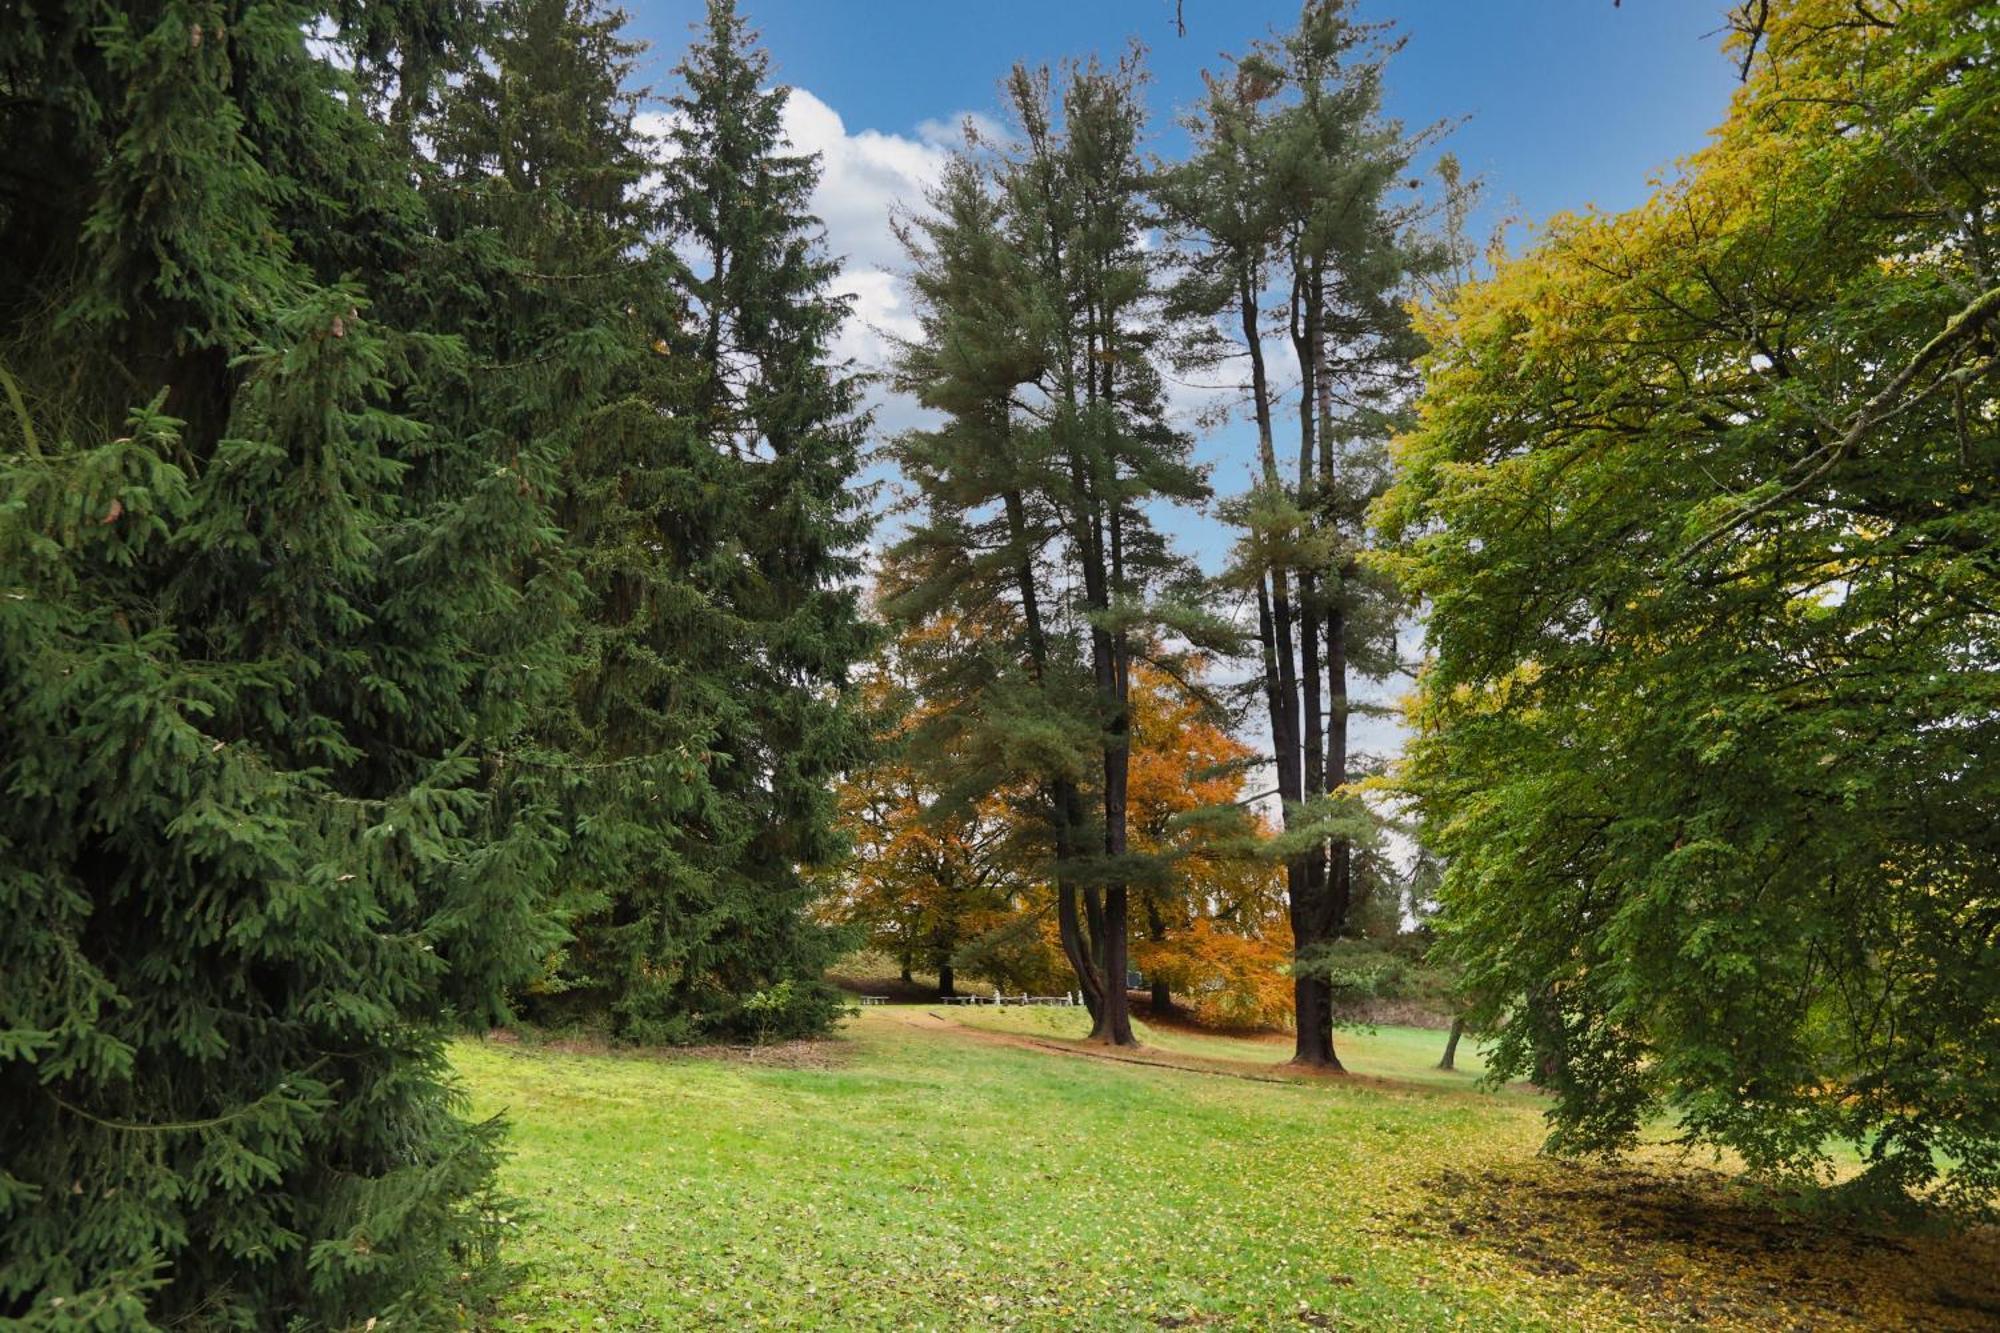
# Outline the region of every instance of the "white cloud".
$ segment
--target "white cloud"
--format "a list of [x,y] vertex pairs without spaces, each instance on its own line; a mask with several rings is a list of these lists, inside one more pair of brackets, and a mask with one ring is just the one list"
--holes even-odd
[[794,150],[819,154],[822,174],[813,198],[814,210],[826,225],[830,250],[851,269],[889,270],[901,264],[901,253],[888,224],[892,207],[921,207],[925,190],[937,179],[949,154],[941,144],[871,130],[849,133],[838,113],[805,89],[793,89],[786,103],[782,125]]
[[[950,121],[925,120],[911,137],[868,129],[850,132],[840,114],[808,90],[792,87],[781,118],[790,151],[818,155],[821,173],[810,206],[824,225],[826,251],[842,265],[835,290],[852,297],[852,315],[833,345],[834,354],[871,373],[888,367],[891,337],[916,333],[918,325],[900,283],[904,258],[890,223],[897,212],[922,209],[927,189],[936,182],[960,137],[958,126],[969,117],[985,132],[998,132],[996,123],[977,112]],[[880,432],[908,428],[922,419],[921,408],[879,390],[871,392]],[[661,136],[672,126],[672,113],[654,109],[636,118],[639,130]],[[700,256],[689,254],[689,262],[699,266]]]
[[957,149],[965,143],[965,127],[969,124],[981,143],[994,144],[1004,143],[1008,137],[1004,128],[998,120],[983,112],[967,111],[950,118],[927,118],[919,122],[915,128],[918,139],[927,144],[946,149]]
[[[891,336],[913,335],[918,328],[899,277],[905,261],[890,222],[895,213],[922,209],[926,192],[938,179],[949,156],[951,139],[938,131],[938,122],[924,122],[912,138],[870,129],[850,133],[839,113],[805,89],[793,88],[785,106],[782,125],[794,151],[818,154],[821,173],[811,206],[825,226],[827,250],[843,266],[837,289],[853,296],[853,314],[835,344],[835,352],[871,372],[888,366]],[[923,413],[913,403],[878,391],[871,395],[877,409],[877,429],[889,433],[918,423]]]

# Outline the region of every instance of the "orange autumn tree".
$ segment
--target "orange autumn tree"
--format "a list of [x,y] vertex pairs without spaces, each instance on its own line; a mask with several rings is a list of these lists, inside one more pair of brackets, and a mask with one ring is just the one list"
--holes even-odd
[[[823,913],[864,930],[867,943],[898,961],[907,979],[915,968],[933,971],[948,994],[963,973],[1007,992],[1060,993],[1072,984],[1057,932],[1054,890],[1047,878],[1046,816],[1030,791],[1008,786],[962,800],[937,772],[961,766],[925,750],[923,738],[935,743],[935,703],[919,696],[908,663],[963,629],[945,620],[904,632],[862,679],[859,692],[874,719],[880,745],[877,760],[841,784],[837,798],[855,853]],[[1162,868],[1151,882],[1134,884],[1131,957],[1153,986],[1156,1012],[1179,1005],[1203,1020],[1233,1026],[1280,1025],[1289,1019],[1291,986],[1282,968],[1292,949],[1280,870],[1259,849],[1273,832],[1243,803],[1243,776],[1255,753],[1222,726],[1196,663],[1181,681],[1146,663],[1135,665],[1132,686],[1131,849]]]
[[1258,852],[1272,832],[1244,800],[1244,777],[1255,752],[1221,726],[1197,665],[1183,682],[1147,664],[1136,665],[1131,689],[1133,740],[1129,801],[1133,850],[1160,858],[1165,875],[1140,889],[1131,956],[1151,982],[1155,1014],[1173,1008],[1175,995],[1202,1020],[1232,1026],[1281,1026],[1291,1015],[1292,983],[1283,969],[1292,947],[1281,869]]
[[[937,974],[941,993],[954,993],[956,958],[964,944],[1008,927],[1028,905],[1021,900],[1030,887],[1014,848],[1019,821],[1004,792],[989,793],[969,801],[953,801],[931,781],[908,744],[932,707],[917,696],[898,664],[901,645],[894,645],[861,677],[859,694],[881,742],[876,761],[842,781],[836,792],[840,815],[853,845],[853,855],[824,915],[863,928],[867,943],[896,959],[906,981],[918,965]],[[904,636],[913,639],[952,633],[951,625],[941,623]]]

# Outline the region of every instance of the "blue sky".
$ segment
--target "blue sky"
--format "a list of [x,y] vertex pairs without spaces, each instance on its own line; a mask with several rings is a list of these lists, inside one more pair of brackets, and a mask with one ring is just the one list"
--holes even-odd
[[[1362,0],[1360,16],[1393,21],[1408,41],[1388,80],[1389,110],[1410,125],[1470,116],[1451,141],[1455,152],[1531,218],[1590,204],[1619,209],[1643,199],[1649,174],[1697,146],[1722,113],[1734,81],[1730,63],[1716,52],[1724,5],[1716,0],[1442,0]],[[1170,113],[1199,95],[1199,70],[1296,18],[1297,5],[1279,0],[1183,0],[1188,35],[1176,37],[1171,0],[744,0],[785,82],[804,88],[841,115],[848,129],[912,136],[925,121],[951,123],[961,112],[996,110],[998,82],[1013,61],[1049,62],[1094,50],[1111,54],[1134,36],[1147,45],[1161,130],[1171,133]],[[692,0],[644,0],[634,7],[634,30],[656,43],[652,75],[662,83],[701,6]]]
[[[1176,35],[1172,0],[739,0],[774,59],[776,76],[796,89],[787,123],[798,146],[821,153],[826,174],[815,204],[827,223],[829,246],[845,259],[858,317],[841,349],[864,364],[878,363],[884,346],[876,332],[909,328],[896,276],[901,260],[886,224],[891,207],[917,205],[966,114],[998,118],[1000,81],[1014,61],[1050,62],[1095,51],[1111,55],[1135,37],[1147,46],[1157,151],[1172,155],[1184,141],[1174,116],[1201,94],[1200,71],[1297,19],[1297,0],[1182,0],[1187,35]],[[1725,0],[1383,0],[1359,0],[1360,18],[1392,23],[1407,45],[1389,64],[1386,110],[1411,129],[1443,120],[1457,124],[1445,144],[1485,186],[1485,203],[1473,226],[1480,242],[1501,218],[1520,219],[1508,234],[1516,249],[1532,235],[1532,224],[1564,210],[1627,208],[1643,200],[1657,174],[1697,147],[1722,116],[1735,81],[1732,63],[1718,50]],[[663,87],[703,8],[701,0],[640,0],[633,11],[632,30],[654,44],[640,76]],[[1224,429],[1200,445],[1221,490],[1239,486],[1246,433]],[[1194,522],[1186,533],[1199,558],[1213,566],[1225,543],[1221,531]],[[882,403],[881,424],[893,430],[916,419],[907,404]]]
[[[814,202],[857,309],[839,349],[865,367],[881,364],[887,333],[911,328],[897,277],[901,259],[887,227],[891,208],[918,206],[966,115],[998,119],[1000,81],[1014,61],[1050,62],[1095,51],[1111,56],[1136,37],[1148,47],[1156,151],[1172,155],[1184,141],[1173,119],[1201,94],[1200,72],[1297,19],[1297,0],[1182,0],[1188,33],[1177,36],[1171,0],[739,0],[773,57],[777,79],[794,88],[786,125],[796,146],[821,154],[824,175]],[[1460,122],[1444,144],[1486,187],[1486,203],[1473,225],[1479,240],[1502,218],[1519,219],[1508,238],[1518,250],[1547,216],[1594,206],[1614,211],[1637,205],[1676,160],[1697,149],[1723,116],[1736,81],[1733,65],[1719,50],[1724,0],[1359,0],[1360,18],[1392,21],[1407,44],[1387,68],[1386,111],[1411,129],[1441,121]],[[631,29],[654,44],[640,76],[664,88],[703,6],[700,0],[638,0]],[[1196,444],[1220,494],[1242,489],[1255,440],[1245,424],[1205,433]],[[1212,519],[1185,513],[1168,523],[1180,545],[1213,571],[1225,555],[1230,534]],[[1379,753],[1397,749],[1401,735],[1393,722],[1356,720],[1356,744]],[[877,424],[892,431],[920,419],[912,405],[882,398]],[[1366,692],[1386,700],[1407,683],[1393,680]]]

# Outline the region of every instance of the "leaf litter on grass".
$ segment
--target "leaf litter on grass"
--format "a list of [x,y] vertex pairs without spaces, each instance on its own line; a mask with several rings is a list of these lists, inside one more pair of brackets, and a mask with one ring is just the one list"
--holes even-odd
[[[1539,1102],[1518,1094],[1413,1085],[1394,1064],[1376,1066],[1400,1085],[1323,1079],[1289,1086],[1175,1068],[1169,1047],[1150,1052],[1165,1068],[1091,1060],[870,1010],[847,1029],[834,1068],[706,1059],[651,1059],[465,1044],[456,1056],[481,1111],[510,1109],[516,1146],[505,1186],[539,1204],[514,1253],[534,1270],[500,1316],[512,1327],[1119,1330],[1640,1328],[1697,1324],[1739,1328],[1979,1327],[1979,1249],[1966,1237],[1863,1249],[1813,1229],[1777,1232],[1796,1245],[1765,1250],[1756,1239],[1696,1243],[1681,1232],[1766,1234],[1697,1175],[1681,1214],[1664,1203],[1680,1175],[1648,1166],[1606,1176],[1539,1159]],[[1432,1059],[1429,1037],[1385,1035],[1380,1052]],[[1024,1021],[1019,1035],[1060,1040],[1067,1029]],[[1817,1270],[1845,1273],[1862,1289],[1853,1296]]]
[[1989,1329],[2000,1325],[2000,1236],[1991,1228],[1960,1234],[1890,1234],[1780,1208],[1722,1171],[1686,1166],[1587,1164],[1539,1158],[1473,1170],[1447,1169],[1421,1181],[1426,1197],[1417,1208],[1377,1217],[1395,1234],[1426,1244],[1498,1255],[1527,1274],[1578,1290],[1612,1294],[1639,1316],[1668,1325],[1758,1329]]

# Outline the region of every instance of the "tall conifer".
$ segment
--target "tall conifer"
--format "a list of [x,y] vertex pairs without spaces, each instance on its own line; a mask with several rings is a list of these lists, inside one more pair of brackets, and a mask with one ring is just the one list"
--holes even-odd
[[[6,411],[0,411],[0,883],[9,954],[0,1007],[0,1313],[97,1325],[347,1326],[376,1315],[435,1325],[463,1302],[498,1229],[487,1203],[499,1126],[465,1123],[443,1059],[448,1022],[486,1019],[551,938],[541,907],[561,834],[548,808],[496,776],[494,761],[536,705],[533,666],[545,659],[511,556],[547,545],[548,513],[488,441],[426,420],[424,385],[464,373],[464,348],[415,322],[395,276],[431,253],[401,146],[372,119],[363,86],[305,47],[316,12],[288,5],[233,26],[208,7],[169,3],[117,11],[48,4],[0,18],[0,103],[12,165],[37,185],[0,200]],[[384,5],[372,19],[419,99],[421,67],[468,44],[456,17]]]
[[704,558],[705,594],[735,622],[732,636],[716,644],[715,727],[707,761],[712,785],[713,880],[699,913],[708,970],[733,994],[784,987],[790,1029],[807,1030],[827,1020],[832,998],[818,978],[834,939],[807,916],[814,890],[805,871],[840,855],[831,781],[862,755],[862,730],[847,702],[851,668],[869,652],[874,638],[859,610],[859,547],[869,527],[855,483],[867,422],[859,376],[836,360],[833,343],[849,311],[811,206],[818,162],[790,150],[781,118],[788,89],[768,85],[768,59],[730,0],[710,0],[705,28],[677,71],[685,86],[672,100],[663,198],[677,245],[691,260],[689,330],[702,371],[695,423],[701,440],[726,463],[720,520],[727,537]]
[[645,186],[659,147],[634,124],[644,91],[629,82],[639,47],[621,35],[623,18],[585,0],[521,0],[495,8],[488,57],[446,92],[422,127],[435,148],[422,186],[447,261],[412,282],[473,352],[465,378],[438,388],[439,407],[506,457],[545,460],[518,485],[550,492],[563,543],[522,573],[528,588],[548,588],[573,611],[562,620],[558,688],[535,722],[497,762],[518,781],[547,794],[574,832],[559,870],[559,911],[570,936],[522,996],[532,1018],[608,1023],[623,1036],[688,1039],[718,984],[699,960],[709,934],[699,921],[718,851],[698,813],[714,795],[703,759],[713,743],[716,716],[736,706],[725,684],[736,623],[703,592],[700,568],[719,548],[730,478],[692,423],[704,375],[684,327],[683,268],[670,249],[657,196]]
[[1128,903],[1132,881],[1158,875],[1157,859],[1132,853],[1127,843],[1131,674],[1134,661],[1216,641],[1218,627],[1188,602],[1191,569],[1152,522],[1156,507],[1203,499],[1206,480],[1188,459],[1189,439],[1169,425],[1158,363],[1163,342],[1156,264],[1141,242],[1151,220],[1139,157],[1143,124],[1136,53],[1109,69],[1094,63],[1068,70],[1058,94],[1046,72],[1016,69],[1008,88],[1022,140],[988,184],[970,162],[954,168],[933,200],[936,216],[911,233],[924,335],[904,351],[903,381],[948,418],[941,430],[913,432],[896,446],[927,512],[895,555],[893,609],[906,617],[948,608],[969,622],[988,620],[999,596],[1018,620],[1023,667],[989,656],[971,675],[949,670],[939,687],[977,691],[969,709],[993,734],[988,751],[1009,755],[1046,788],[1061,937],[1093,1017],[1097,1040],[1133,1043],[1127,1003]]
[[[1370,837],[1373,820],[1341,788],[1362,774],[1349,740],[1352,677],[1381,678],[1395,671],[1395,588],[1361,558],[1372,540],[1366,510],[1390,480],[1385,442],[1414,383],[1411,361],[1419,347],[1399,298],[1442,257],[1412,231],[1416,211],[1392,200],[1418,142],[1379,117],[1383,49],[1377,31],[1354,22],[1338,0],[1307,0],[1297,28],[1237,61],[1232,78],[1210,78],[1208,101],[1193,119],[1197,154],[1163,179],[1162,198],[1193,248],[1178,297],[1189,308],[1226,323],[1247,363],[1260,454],[1255,486],[1229,506],[1243,533],[1225,582],[1251,591],[1258,609],[1260,673],[1284,818],[1297,1022],[1297,1063],[1337,1069],[1327,952],[1350,925],[1357,839]],[[1275,304],[1300,369],[1294,406],[1296,465],[1280,460],[1282,393],[1267,370],[1265,345]]]

